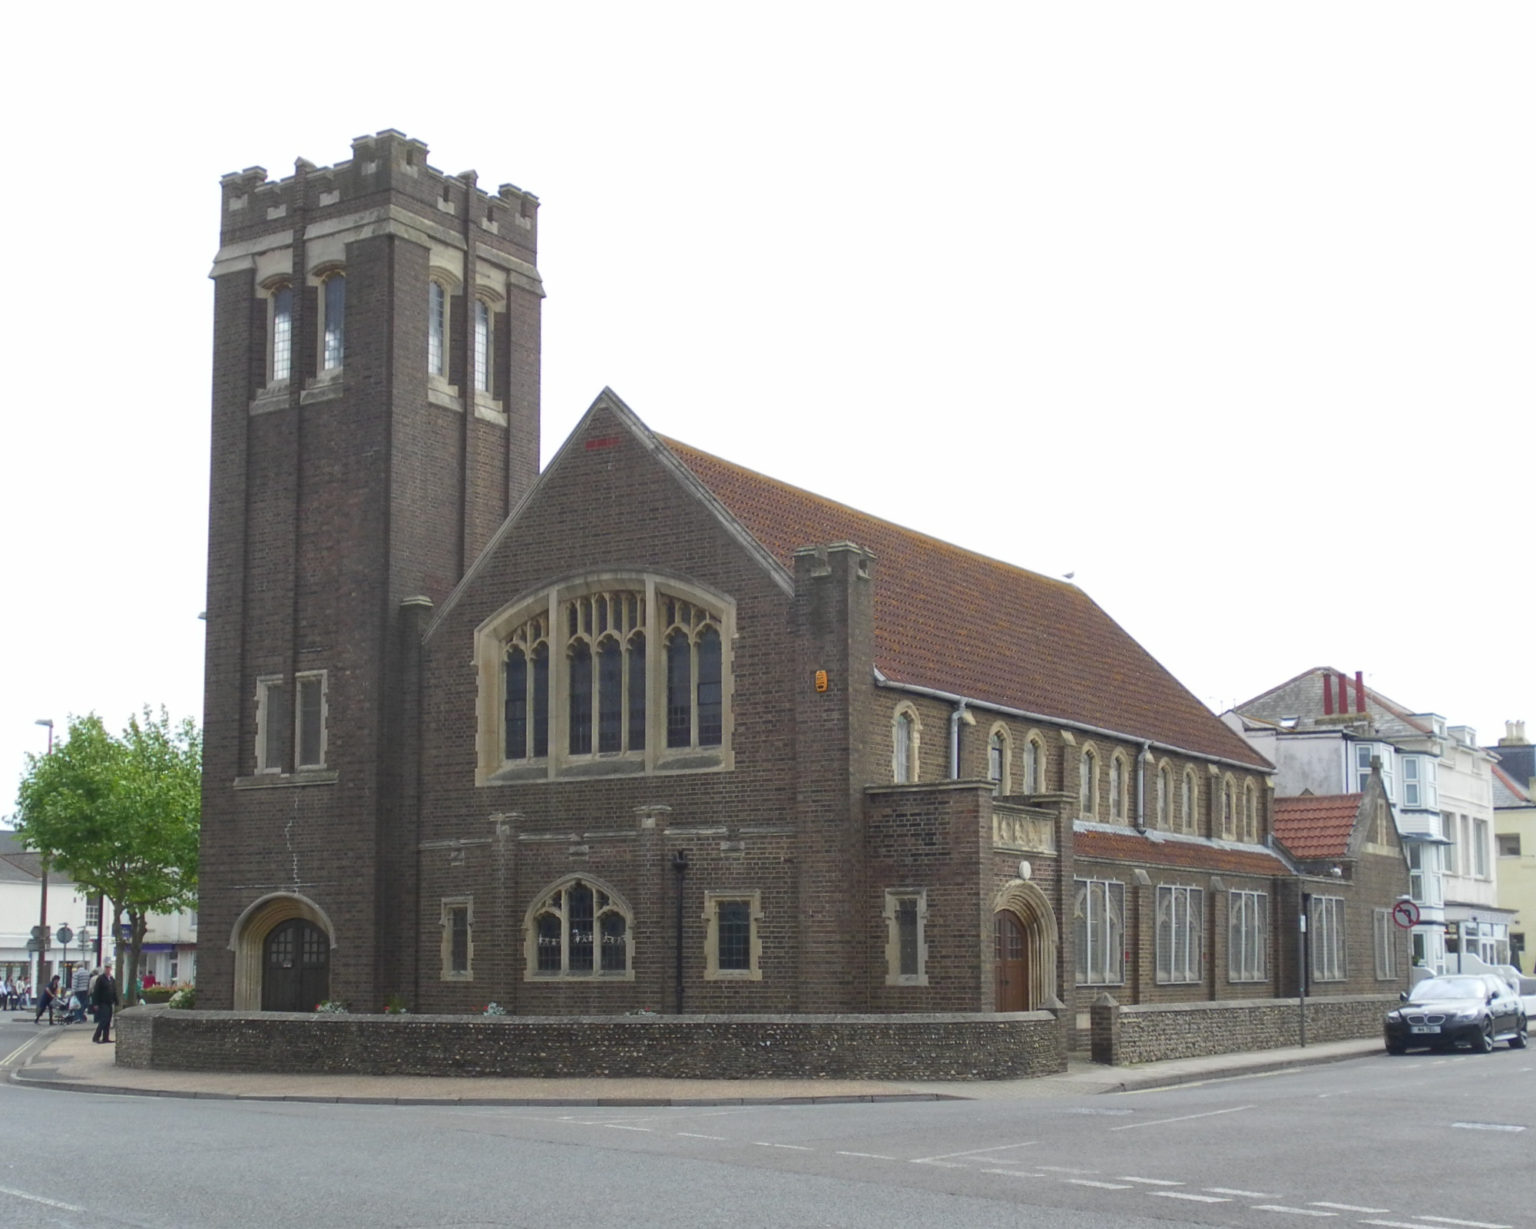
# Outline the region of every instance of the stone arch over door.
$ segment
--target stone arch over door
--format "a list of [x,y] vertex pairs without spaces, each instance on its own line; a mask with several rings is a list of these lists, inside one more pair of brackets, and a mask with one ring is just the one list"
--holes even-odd
[[998,942],[1003,943],[1022,929],[1022,964],[1025,976],[1022,1005],[1014,1009],[1037,1010],[1057,994],[1057,955],[1059,948],[1059,934],[1055,913],[1045,893],[1031,881],[1013,880],[1002,888],[993,902],[994,914],[1010,914],[1008,919],[994,919]]
[[[268,941],[279,929],[288,927],[301,950],[307,928],[318,930],[323,938],[327,966],[335,944],[335,930],[324,910],[304,896],[278,893],[260,898],[245,909],[233,927],[229,946],[235,957],[233,1005],[236,1011],[258,1011],[263,1009],[263,982]],[[290,923],[306,923],[308,926],[289,926]],[[311,1002],[305,1010],[314,1008]]]

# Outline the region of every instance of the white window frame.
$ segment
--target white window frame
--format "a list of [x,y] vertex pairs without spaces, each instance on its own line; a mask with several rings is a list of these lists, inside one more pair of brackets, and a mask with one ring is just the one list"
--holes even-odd
[[1474,818],[1472,824],[1473,866],[1475,878],[1486,880],[1491,877],[1489,849],[1490,822],[1483,818]]
[[1268,894],[1261,892],[1237,888],[1229,893],[1229,981],[1236,983],[1261,982],[1268,979],[1267,964],[1269,933]]
[[[440,956],[440,980],[450,982],[473,982],[474,922],[472,895],[442,898],[440,919],[441,933]],[[465,926],[465,960],[463,969],[455,969],[453,958],[453,932],[454,914],[458,911],[463,911]]]
[[1155,934],[1155,978],[1158,984],[1194,984],[1202,981],[1204,970],[1204,928],[1203,889],[1191,885],[1158,885],[1157,892]]
[[1076,955],[1075,979],[1077,985],[1120,985],[1124,983],[1125,948],[1125,885],[1121,881],[1097,879],[1074,879],[1074,927]]
[[280,743],[275,742],[281,731],[273,726],[279,712],[287,717],[289,700],[285,697],[286,681],[282,675],[259,676],[256,681],[255,770],[257,775],[282,774],[290,749],[284,744],[291,740],[291,726],[288,731],[289,738]]
[[1339,982],[1347,979],[1344,897],[1322,896],[1313,895],[1310,903],[1311,953],[1311,980],[1315,982]]
[[[926,967],[928,951],[926,941],[926,888],[904,887],[885,889],[883,913],[887,930],[886,954],[887,972],[884,984],[894,986],[928,986]],[[913,949],[909,954],[904,948],[901,913],[903,904],[911,906],[915,913],[915,926],[911,934]],[[903,956],[912,955],[913,972],[905,971]]]
[[[327,762],[328,719],[328,693],[327,672],[323,670],[301,672],[295,675],[294,700],[294,743],[295,765],[297,769],[320,769],[325,767]],[[316,734],[318,757],[312,761],[304,758],[303,750],[305,746],[307,729],[304,711],[304,699],[306,687],[319,687],[318,730]]]
[[1403,807],[1416,810],[1422,806],[1423,794],[1421,783],[1421,765],[1423,761],[1420,756],[1409,755],[1402,758],[1404,790]]
[[1377,980],[1395,980],[1397,976],[1396,934],[1398,929],[1390,909],[1374,909],[1373,914],[1373,943],[1375,966],[1375,976]]

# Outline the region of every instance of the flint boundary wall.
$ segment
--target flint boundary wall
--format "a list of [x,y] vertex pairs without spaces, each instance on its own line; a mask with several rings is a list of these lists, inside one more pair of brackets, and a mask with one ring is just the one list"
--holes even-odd
[[[1298,999],[1272,999],[1189,1004],[1174,1006],[1144,1005],[1121,1006],[1105,993],[1090,1008],[1093,1061],[1118,1065],[1298,1046],[1302,1044]],[[1383,1014],[1399,1003],[1396,994],[1311,998],[1306,1001],[1306,1042],[1321,1043],[1381,1035]]]
[[606,1078],[845,1078],[923,1080],[977,1080],[1027,1078],[1065,1071],[1063,1029],[1053,1012],[1007,1014],[582,1017],[514,1017],[221,1012],[139,1007],[117,1015],[116,1063],[132,1068],[253,1073]]

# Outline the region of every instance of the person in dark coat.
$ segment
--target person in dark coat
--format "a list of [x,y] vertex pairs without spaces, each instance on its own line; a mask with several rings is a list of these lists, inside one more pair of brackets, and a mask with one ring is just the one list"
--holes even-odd
[[39,997],[34,1023],[39,1023],[44,1012],[48,1014],[50,1024],[54,1023],[54,1009],[59,996],[60,979],[58,975],[54,975]]
[[110,1043],[110,1029],[113,1011],[119,1000],[117,989],[110,968],[106,968],[97,978],[91,992],[91,1002],[96,1012],[96,1028],[92,1038],[93,1043]]

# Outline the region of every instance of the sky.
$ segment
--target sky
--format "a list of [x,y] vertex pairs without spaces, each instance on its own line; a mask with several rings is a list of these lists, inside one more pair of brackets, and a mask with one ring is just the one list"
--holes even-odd
[[0,193],[14,292],[0,306],[10,377],[0,424],[0,639],[10,651],[0,691],[0,818],[10,813],[26,754],[91,710],[118,729],[144,705],[201,720],[212,296],[221,175],[255,164],[286,178],[299,156],[323,166],[349,158],[352,138],[391,126],[427,143],[434,167],[539,195],[545,460],[603,388],[610,385],[656,431],[838,500],[1048,576],[1067,574],[1216,712],[1316,665],[1336,666],[1416,711],[1435,711],[1493,743],[1509,719],[1536,720],[1532,361],[1536,274],[1535,5],[1394,3],[706,4],[293,5],[272,0],[259,8],[167,4],[152,23],[123,6],[26,6],[8,19],[13,58],[0,85],[10,130]]

